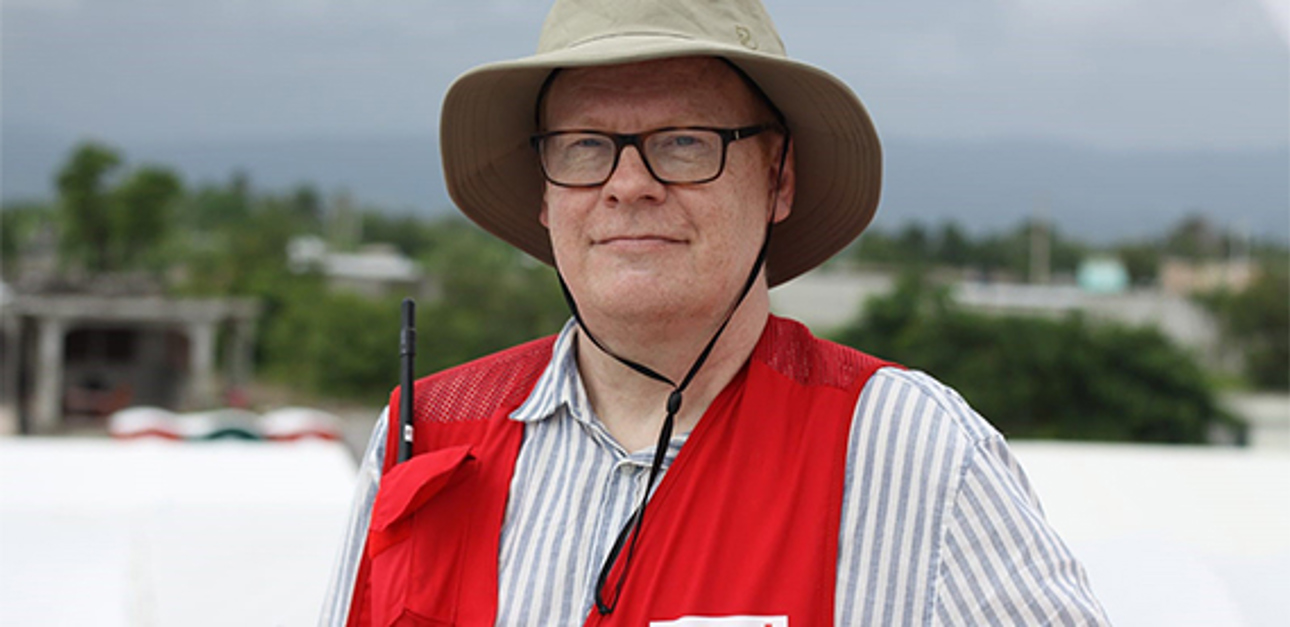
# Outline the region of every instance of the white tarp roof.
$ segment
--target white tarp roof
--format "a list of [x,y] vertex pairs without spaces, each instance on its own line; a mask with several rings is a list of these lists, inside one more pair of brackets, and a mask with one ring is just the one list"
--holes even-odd
[[[311,441],[293,443],[0,439],[0,625],[146,625],[150,626],[313,625],[341,535],[353,483],[353,462],[340,444]],[[1122,627],[1180,626],[1281,627],[1290,620],[1290,455],[1237,449],[1020,442],[1013,447],[1044,502],[1049,519],[1085,563],[1093,585],[1115,625]]]
[[354,463],[340,443],[317,441],[282,443],[231,441],[187,443],[151,439],[134,441],[0,438],[0,625],[144,625],[148,626],[309,625],[315,623],[340,537],[353,486]]
[[1115,626],[1124,627],[1184,626],[1283,627],[1290,624],[1290,456],[1284,452],[1210,447],[1119,445],[1092,445],[1022,442],[1012,446],[1042,500],[1049,520],[1085,564],[1092,584]]

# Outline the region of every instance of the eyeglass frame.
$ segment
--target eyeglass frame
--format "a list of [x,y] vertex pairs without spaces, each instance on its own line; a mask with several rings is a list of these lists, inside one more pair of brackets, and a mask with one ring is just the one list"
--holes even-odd
[[[538,155],[539,165],[545,180],[557,186],[569,188],[588,188],[602,186],[612,178],[620,162],[623,150],[628,146],[635,147],[646,169],[655,180],[666,185],[696,185],[714,181],[724,173],[730,143],[753,137],[770,130],[783,130],[783,126],[775,121],[759,124],[734,128],[698,126],[671,126],[654,129],[640,133],[624,134],[592,129],[574,129],[551,131],[535,134],[530,137],[530,143]],[[669,180],[657,175],[644,149],[644,142],[652,135],[663,132],[687,130],[715,132],[721,139],[722,145],[719,166],[716,173],[710,177],[693,180]],[[547,171],[543,155],[542,145],[547,138],[570,134],[592,134],[609,138],[614,144],[614,159],[604,179],[594,183],[574,184],[564,183],[554,180]]]

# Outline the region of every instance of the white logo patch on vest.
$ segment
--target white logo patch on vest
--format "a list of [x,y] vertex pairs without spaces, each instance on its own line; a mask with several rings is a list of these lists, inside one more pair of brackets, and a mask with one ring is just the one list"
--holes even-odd
[[669,621],[650,621],[650,627],[788,627],[788,616],[733,616],[711,617],[688,616]]

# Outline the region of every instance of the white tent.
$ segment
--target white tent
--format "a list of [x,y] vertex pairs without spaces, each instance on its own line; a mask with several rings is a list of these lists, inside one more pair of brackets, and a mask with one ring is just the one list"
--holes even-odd
[[[149,626],[312,625],[316,619],[350,500],[354,466],[344,447],[332,442],[306,441],[287,443],[0,439],[0,625],[145,625]],[[1067,444],[1022,442],[1013,447],[1042,498],[1050,520],[1086,565],[1093,585],[1114,623],[1121,627],[1181,626],[1278,627],[1290,624],[1290,454],[1221,448]]]
[[1093,586],[1114,624],[1120,627],[1188,626],[1279,627],[1290,625],[1290,457],[1285,452],[1213,447],[1061,444],[1023,441],[1012,446],[1043,502],[1049,520],[1085,564]]
[[316,619],[346,515],[353,485],[354,463],[342,444],[317,440],[282,443],[227,441],[189,443],[152,439],[134,441],[0,438],[0,625],[137,625],[144,626],[311,625]]

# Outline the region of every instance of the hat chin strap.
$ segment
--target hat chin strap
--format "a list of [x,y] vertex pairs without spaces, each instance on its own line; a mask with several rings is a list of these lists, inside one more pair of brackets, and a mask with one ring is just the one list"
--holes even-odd
[[[666,413],[655,448],[647,484],[640,504],[619,533],[598,575],[595,591],[596,609],[602,615],[609,615],[616,607],[633,559],[648,500],[661,468],[672,434],[676,416],[682,404],[683,393],[706,361],[736,312],[747,296],[765,265],[773,228],[775,203],[778,197],[788,150],[789,133],[785,130],[778,171],[772,194],[762,245],[739,294],[725,314],[720,324],[679,384],[648,366],[616,354],[602,343],[588,328],[558,266],[555,267],[564,298],[580,328],[594,346],[607,355],[645,377],[670,385],[673,389],[667,398]],[[605,589],[608,577],[625,543],[628,549],[626,560],[610,597],[606,598]]]
[[[772,191],[763,240],[758,254],[738,295],[723,317],[722,321],[679,384],[648,366],[619,355],[608,348],[590,331],[558,266],[553,262],[564,299],[582,331],[597,349],[645,377],[670,385],[673,389],[667,398],[666,413],[656,445],[647,483],[639,505],[621,530],[598,574],[594,596],[597,611],[602,615],[608,615],[616,609],[626,577],[631,565],[649,497],[661,469],[672,434],[676,416],[682,405],[683,393],[706,361],[736,312],[744,301],[765,265],[774,224],[775,207],[782,184],[790,140],[790,131],[785,127],[775,184]],[[625,562],[610,597],[605,596],[606,582],[626,542],[628,550]]]
[[737,310],[751,290],[765,262],[773,223],[768,220],[762,245],[750,272],[745,281],[737,298],[725,314],[721,323],[679,384],[648,366],[619,355],[603,344],[590,330],[584,320],[562,274],[557,267],[557,275],[562,292],[567,304],[581,329],[586,336],[599,350],[640,374],[654,380],[670,385],[673,389],[668,401],[668,417],[671,418],[679,407],[681,394],[688,386],[707,359]]
[[[645,377],[670,385],[673,389],[667,398],[666,413],[656,445],[646,488],[639,505],[618,535],[597,579],[595,593],[597,611],[603,615],[611,614],[616,606],[635,552],[636,543],[643,520],[648,498],[660,472],[673,431],[676,416],[682,404],[684,392],[708,358],[727,326],[753,286],[765,263],[774,220],[768,220],[762,246],[737,298],[725,314],[721,323],[685,375],[679,384],[648,366],[616,354],[602,343],[588,328],[562,275],[557,266],[557,276],[565,299],[580,328],[589,340],[602,352]],[[604,593],[605,583],[629,535],[630,539],[626,561],[610,598],[606,599]]]

